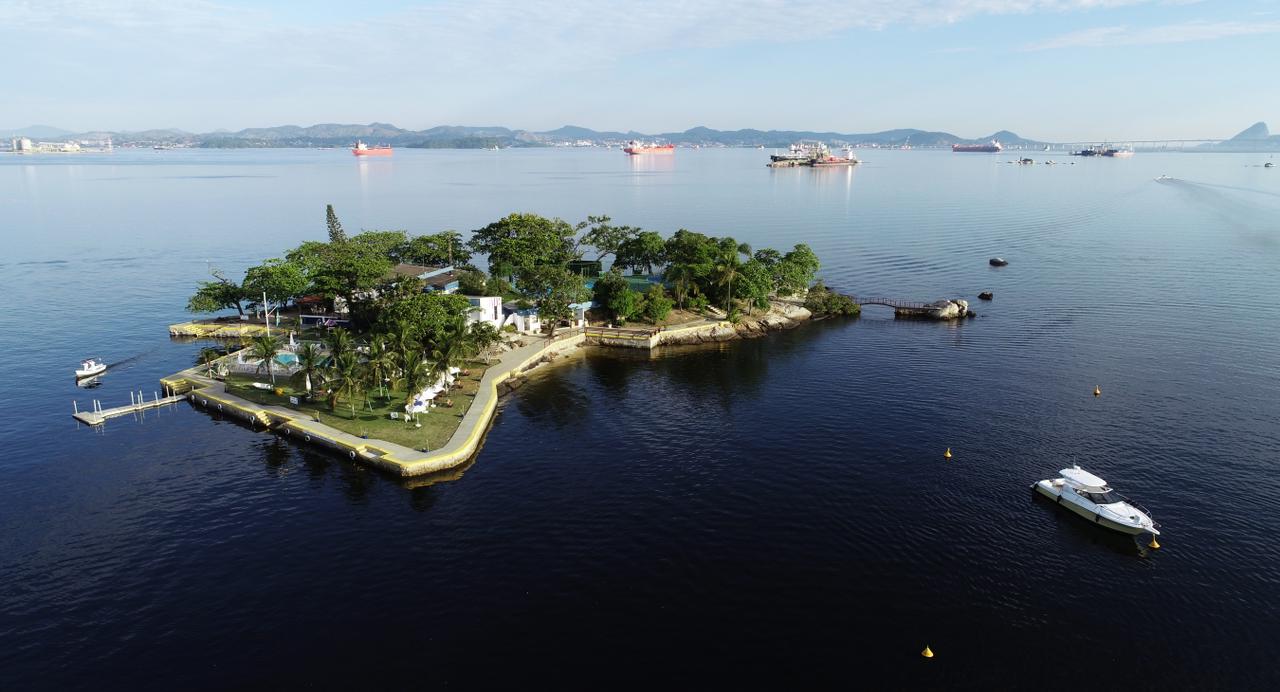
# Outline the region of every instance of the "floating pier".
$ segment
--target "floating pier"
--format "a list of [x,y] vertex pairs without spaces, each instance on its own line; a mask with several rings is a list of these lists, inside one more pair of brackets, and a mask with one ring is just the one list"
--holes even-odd
[[142,391],[131,393],[132,402],[130,405],[104,409],[98,400],[93,400],[90,410],[86,411],[79,410],[78,403],[73,400],[73,417],[79,421],[92,426],[104,424],[107,419],[117,417],[144,410],[172,404],[182,401],[186,397],[179,395],[160,397],[157,393],[153,393],[153,399],[146,399]]

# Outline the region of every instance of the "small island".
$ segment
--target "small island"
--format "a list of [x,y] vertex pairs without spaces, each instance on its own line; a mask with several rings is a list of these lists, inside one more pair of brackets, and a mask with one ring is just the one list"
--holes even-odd
[[[249,269],[238,283],[217,270],[198,286],[187,307],[199,315],[235,309],[236,315],[171,326],[170,334],[234,339],[232,347],[202,349],[196,366],[162,380],[168,394],[185,394],[193,403],[306,442],[322,445],[405,477],[442,471],[466,462],[478,447],[501,394],[519,385],[525,372],[586,344],[638,348],[748,338],[795,326],[811,318],[858,314],[859,304],[814,282],[820,263],[804,243],[784,252],[681,229],[668,237],[594,215],[576,224],[526,213],[514,213],[474,231],[467,243],[455,230],[414,237],[402,230],[370,230],[348,237],[331,205],[327,210],[328,242],[310,241]],[[471,261],[484,257],[488,273]]]

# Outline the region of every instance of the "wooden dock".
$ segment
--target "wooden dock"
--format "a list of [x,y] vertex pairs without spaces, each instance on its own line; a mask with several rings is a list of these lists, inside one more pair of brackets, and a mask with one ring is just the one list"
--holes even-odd
[[155,395],[149,400],[145,398],[142,392],[138,392],[133,395],[133,401],[130,405],[104,409],[99,401],[93,400],[91,409],[87,411],[80,411],[77,403],[73,400],[73,417],[86,424],[94,426],[103,424],[107,419],[126,415],[144,410],[177,403],[185,399],[184,394],[162,397]]

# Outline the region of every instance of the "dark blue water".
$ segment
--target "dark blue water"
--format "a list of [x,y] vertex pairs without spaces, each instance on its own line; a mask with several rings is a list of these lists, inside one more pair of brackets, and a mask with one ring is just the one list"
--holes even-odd
[[[1280,634],[1277,530],[1280,526],[1280,177],[1246,155],[1151,155],[1062,166],[1011,167],[994,156],[872,151],[857,171],[766,170],[758,151],[681,151],[661,168],[603,151],[398,152],[392,161],[354,163],[340,152],[119,152],[111,158],[0,158],[0,272],[9,306],[0,339],[0,688],[477,687],[1024,688],[1128,685],[1140,689],[1274,689],[1280,681],[1271,646]],[[919,299],[996,292],[978,319],[958,324],[903,323],[872,307],[860,321],[819,323],[762,340],[640,357],[593,350],[542,373],[507,401],[477,459],[459,473],[409,484],[179,405],[88,431],[70,419],[72,400],[117,405],[192,361],[201,344],[170,341],[164,333],[209,262],[232,272],[323,232],[323,204],[334,203],[348,228],[471,229],[515,209],[580,218],[593,212],[668,233],[680,226],[778,247],[809,241],[823,260],[827,282],[850,291]],[[1159,552],[1032,498],[1028,485],[1078,462],[1149,507],[1166,531]],[[69,373],[86,354],[119,363],[95,390],[77,390]],[[1003,270],[985,265],[997,253],[1011,261]]]

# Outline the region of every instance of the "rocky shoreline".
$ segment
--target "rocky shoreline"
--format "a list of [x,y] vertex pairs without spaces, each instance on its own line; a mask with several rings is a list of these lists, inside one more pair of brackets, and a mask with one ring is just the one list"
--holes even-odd
[[708,343],[716,343],[740,339],[756,338],[764,336],[771,332],[792,329],[812,318],[812,313],[807,308],[778,301],[771,301],[769,310],[753,315],[744,315],[737,324],[727,321],[696,327],[665,331],[658,334],[658,345],[686,345]]

